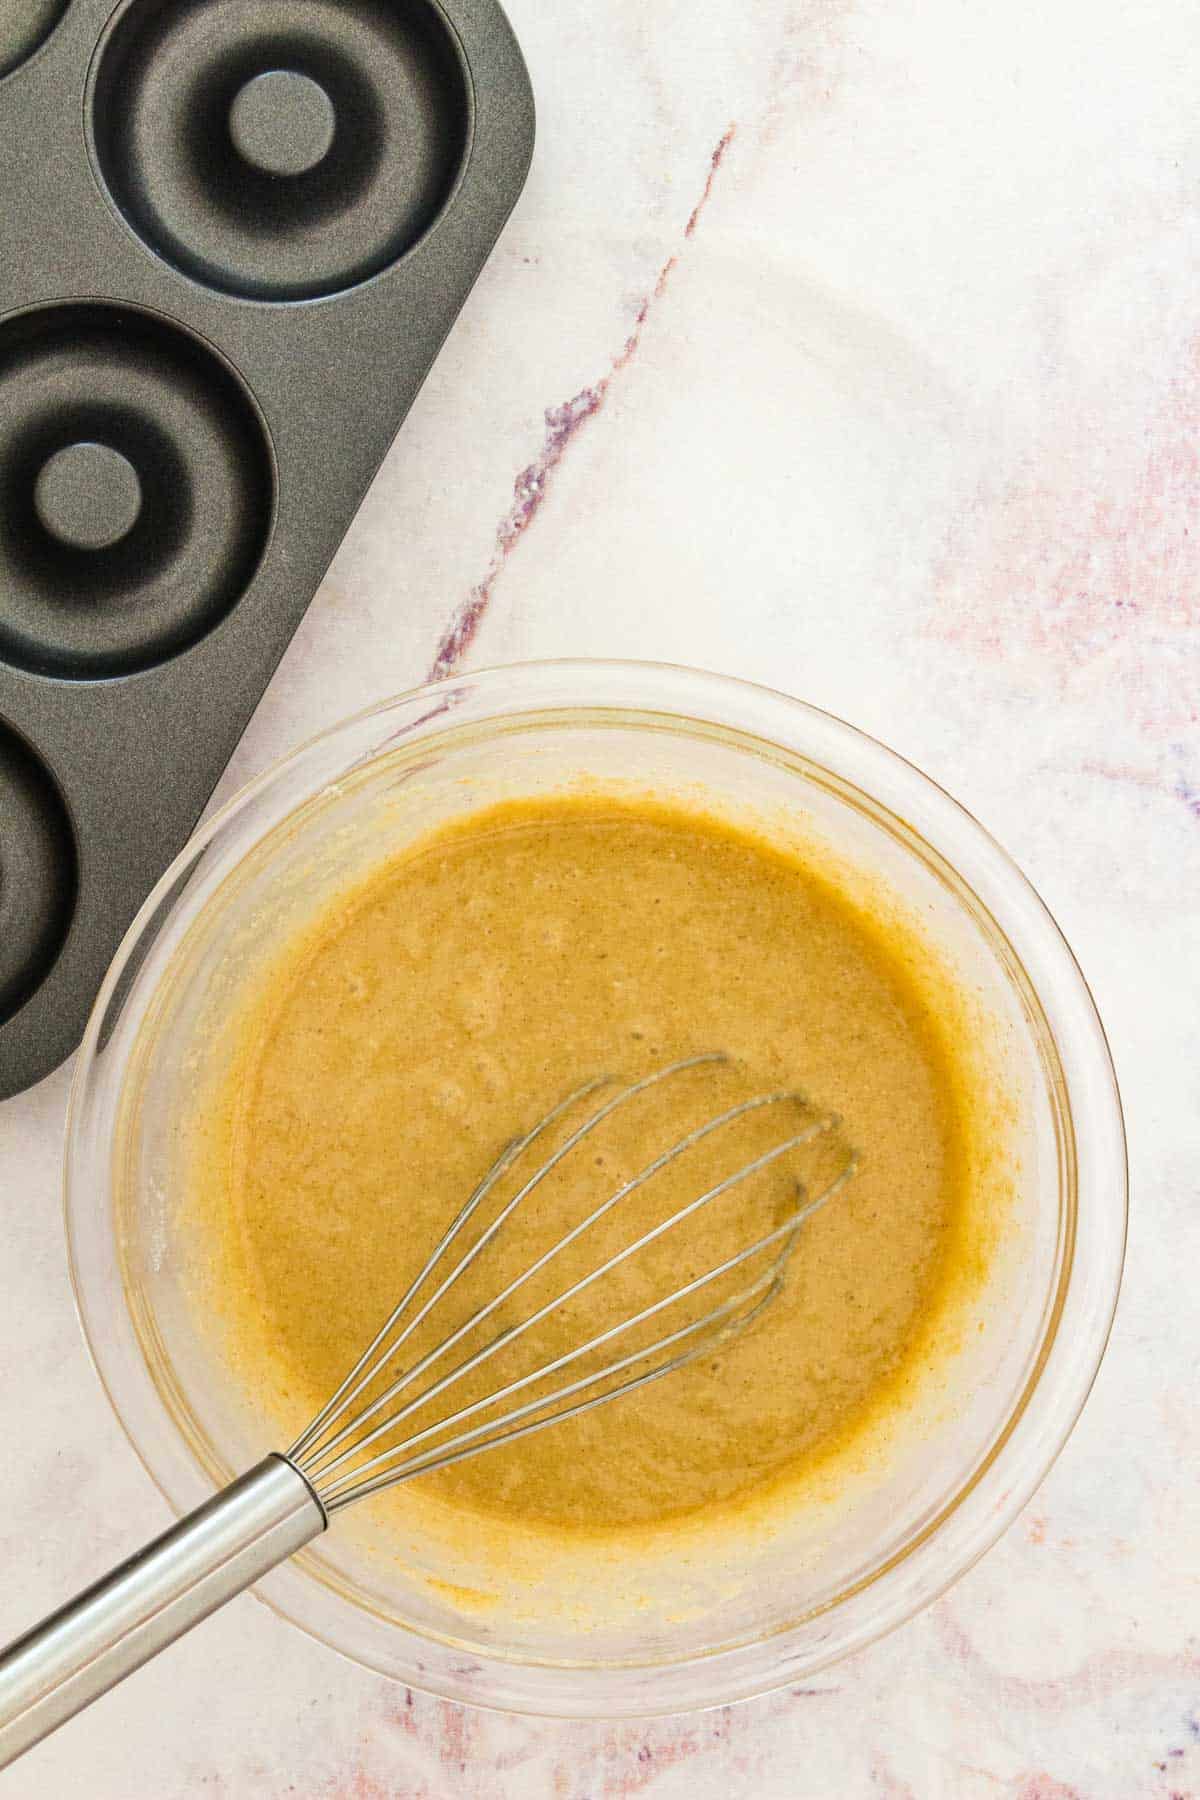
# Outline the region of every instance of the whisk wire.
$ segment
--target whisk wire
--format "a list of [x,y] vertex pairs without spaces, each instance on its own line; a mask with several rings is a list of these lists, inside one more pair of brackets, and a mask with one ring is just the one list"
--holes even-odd
[[[707,1137],[757,1110],[786,1102],[805,1103],[798,1089],[778,1089],[740,1102],[686,1133],[635,1173],[437,1344],[396,1376],[353,1418],[347,1416],[359,1396],[395,1359],[415,1330],[494,1238],[516,1209],[565,1157],[620,1107],[663,1081],[704,1064],[725,1063],[729,1058],[717,1051],[683,1059],[627,1085],[592,1111],[536,1169],[409,1318],[404,1317],[483,1202],[525,1152],[574,1106],[613,1081],[606,1076],[578,1086],[526,1133],[506,1147],[447,1229],[396,1307],[344,1381],[287,1454],[329,1510],[421,1473],[443,1468],[645,1385],[709,1352],[713,1343],[746,1326],[777,1293],[798,1231],[854,1174],[854,1158],[812,1198],[797,1184],[800,1202],[780,1225],[647,1306],[480,1398],[396,1440],[402,1424],[612,1271],[754,1175],[839,1125],[835,1114],[821,1116],[740,1166],[471,1353],[380,1420],[378,1416],[557,1257],[626,1198]],[[749,1287],[659,1338],[496,1415],[496,1408],[624,1336],[778,1245],[769,1268]],[[641,1371],[615,1386],[612,1382],[638,1364]],[[391,1440],[372,1455],[365,1454],[383,1439]]]
[[[620,1385],[531,1420],[529,1416],[644,1361],[649,1351],[634,1350],[594,1375],[582,1376],[547,1397],[531,1400],[507,1413],[462,1432],[424,1457],[360,1483],[363,1469],[323,1492],[322,1503],[331,1513],[356,1500],[423,1473],[440,1470],[583,1413],[664,1377],[709,1352],[730,1329],[741,1330],[769,1304],[782,1284],[782,1276],[769,1274],[698,1321],[691,1321],[658,1341],[650,1350],[659,1352],[710,1327],[706,1341],[651,1367]],[[730,1327],[714,1328],[761,1292],[761,1298]],[[366,1467],[386,1461],[386,1453]],[[444,1426],[467,1413],[463,1413],[443,1422]]]
[[338,1416],[343,1413],[378,1373],[420,1321],[415,1319],[372,1368],[372,1361],[452,1241],[465,1226],[498,1181],[527,1148],[577,1102],[607,1083],[610,1077],[602,1076],[579,1085],[525,1134],[506,1146],[459,1212],[378,1332],[333,1394],[286,1453],[295,1462]]
[[[377,1377],[450,1287],[490,1243],[514,1211],[590,1130],[594,1129],[620,1105],[677,1072],[706,1063],[725,1061],[723,1053],[705,1053],[671,1064],[624,1089],[580,1125],[518,1191],[472,1247],[371,1367],[367,1367],[425,1279],[498,1179],[526,1148],[562,1117],[576,1102],[611,1082],[610,1076],[597,1077],[571,1092],[526,1134],[508,1147],[439,1242],[419,1275],[321,1414],[288,1452],[290,1459],[312,1442],[317,1430],[330,1425],[344,1413],[364,1387]],[[370,1416],[388,1396],[381,1396],[365,1416]],[[360,1418],[350,1426],[353,1431],[364,1421]]]
[[[836,1123],[830,1116],[745,1167],[609,1259],[524,1320],[514,1324],[440,1380],[365,1439],[356,1437],[362,1426],[429,1369],[623,1199],[712,1132],[760,1107],[801,1097],[793,1091],[781,1091],[740,1104],[687,1135],[625,1183],[436,1346],[389,1385],[361,1414],[314,1453],[314,1468],[349,1437],[355,1436],[357,1449],[436,1396],[621,1263],[742,1181]],[[395,1348],[410,1334],[407,1327]]]
[[[686,1138],[625,1185],[496,1297],[390,1386],[359,1419],[313,1453],[304,1471],[321,1479],[417,1411],[623,1263],[741,1183],[834,1125],[830,1115],[752,1160],[621,1249],[523,1319],[505,1329],[364,1437],[358,1438],[329,1463],[329,1453],[425,1371],[572,1240],[647,1177],[650,1169],[656,1172],[702,1136],[757,1106],[797,1096],[782,1092],[740,1105]],[[724,1267],[660,1300],[645,1316],[650,1316],[728,1270]],[[775,1241],[783,1231],[771,1234],[727,1265],[732,1268]],[[639,1321],[628,1320],[605,1335],[609,1337]]]
[[[855,1171],[851,1161],[823,1191],[797,1208],[781,1225],[707,1272],[631,1316],[484,1397],[395,1444],[324,1487],[335,1468],[399,1423],[402,1417],[437,1394],[432,1390],[321,1471],[304,1470],[331,1509],[388,1485],[455,1463],[641,1386],[707,1353],[729,1328],[720,1324],[767,1287],[770,1291],[735,1323],[741,1331],[777,1293],[795,1236],[807,1219],[824,1206]],[[455,1436],[415,1462],[408,1460],[417,1445],[459,1425],[587,1355],[725,1276],[782,1240],[784,1247],[758,1281],[701,1317],[591,1373]],[[606,1382],[627,1368],[707,1329],[709,1339],[623,1385],[515,1430],[505,1429],[584,1390]],[[372,1470],[389,1466],[388,1473],[364,1482]]]
[[[613,1081],[611,1076],[598,1077],[573,1090],[522,1137],[506,1148],[442,1238],[396,1308],[328,1403],[288,1452],[289,1459],[296,1458],[346,1411],[360,1392],[375,1379],[446,1293],[489,1244],[518,1207],[580,1141],[622,1105],[670,1076],[707,1063],[727,1061],[722,1052],[709,1052],[675,1062],[626,1087],[582,1123],[513,1196],[491,1224],[374,1363],[368,1366],[422,1285],[479,1205],[515,1160],[578,1101]],[[357,1430],[398,1388],[381,1395],[348,1429]],[[405,1386],[419,1371],[410,1369],[400,1381]]]

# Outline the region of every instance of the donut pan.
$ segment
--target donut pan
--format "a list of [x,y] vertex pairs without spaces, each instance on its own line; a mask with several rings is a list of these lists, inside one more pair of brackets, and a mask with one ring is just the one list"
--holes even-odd
[[189,833],[521,190],[532,150],[534,104],[519,47],[495,0],[122,0],[4,0],[0,7],[0,727],[0,1098],[19,1091],[53,1069],[76,1044],[107,964],[140,901]]

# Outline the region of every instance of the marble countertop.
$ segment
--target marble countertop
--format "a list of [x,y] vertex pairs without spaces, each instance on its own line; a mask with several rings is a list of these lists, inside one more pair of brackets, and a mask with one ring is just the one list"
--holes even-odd
[[[1,1778],[4,1800],[182,1800],[186,1796],[319,1800],[601,1800],[1184,1800],[1200,1794],[1200,1411],[1196,1403],[1198,936],[1200,877],[1200,336],[1196,216],[1200,190],[1200,33],[1187,0],[982,4],[982,0],[611,0],[599,7],[512,0],[540,103],[540,143],[527,191],[231,764],[221,796],[323,724],[434,673],[537,655],[616,655],[681,660],[784,686],[883,737],[946,785],[992,828],[1037,884],[1076,947],[1110,1032],[1129,1117],[1134,1225],[1115,1339],[1080,1427],[1034,1502],[978,1568],[907,1629],[795,1691],[705,1715],[646,1724],[556,1724],[471,1713],[399,1689],[336,1658],[245,1598]],[[6,1637],[167,1522],[165,1510],[111,1416],[83,1351],[66,1277],[57,1188],[68,1069],[0,1109],[0,1439],[6,1446],[0,1526],[0,1637]]]

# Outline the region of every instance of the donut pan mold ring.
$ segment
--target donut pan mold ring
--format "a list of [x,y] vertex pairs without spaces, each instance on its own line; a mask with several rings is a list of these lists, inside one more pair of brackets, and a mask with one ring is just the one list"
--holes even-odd
[[533,147],[533,99],[519,47],[495,0],[121,0],[14,0],[0,19],[0,668],[0,1099],[40,1079],[74,1048],[110,957],[147,890],[187,837],[522,188]]

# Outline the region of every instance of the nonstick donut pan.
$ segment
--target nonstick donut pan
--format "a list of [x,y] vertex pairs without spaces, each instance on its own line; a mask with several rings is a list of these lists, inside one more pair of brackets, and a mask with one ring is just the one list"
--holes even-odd
[[517,42],[494,0],[123,0],[0,0],[0,1098],[41,1078],[75,1047],[104,971],[130,918],[197,818],[522,187],[533,145],[533,99]]

